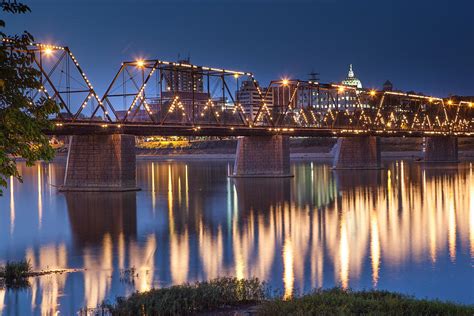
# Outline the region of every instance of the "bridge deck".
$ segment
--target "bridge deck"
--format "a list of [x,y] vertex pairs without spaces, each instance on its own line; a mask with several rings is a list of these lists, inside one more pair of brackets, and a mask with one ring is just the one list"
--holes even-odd
[[474,136],[474,133],[467,131],[443,131],[423,130],[401,129],[360,129],[334,128],[292,127],[275,128],[264,126],[255,126],[251,127],[234,125],[173,125],[169,124],[163,125],[152,124],[134,123],[129,122],[125,124],[121,123],[87,122],[79,122],[66,122],[56,123],[54,129],[45,132],[51,135],[76,135],[99,134],[107,135],[114,134],[126,134],[140,136],[220,136],[224,137],[235,136],[259,136],[282,135],[297,137],[337,137],[342,136],[346,137],[367,135],[370,136],[393,137],[407,137],[452,136],[465,137]]

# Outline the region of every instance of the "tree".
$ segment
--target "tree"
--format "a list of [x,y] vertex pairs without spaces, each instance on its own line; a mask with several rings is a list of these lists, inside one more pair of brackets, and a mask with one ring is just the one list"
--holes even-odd
[[[22,180],[17,168],[15,158],[20,157],[26,159],[26,164],[30,166],[39,160],[51,160],[54,156],[54,151],[50,145],[48,137],[42,131],[52,128],[52,123],[48,120],[49,116],[60,111],[57,103],[45,97],[34,99],[32,92],[41,89],[40,71],[35,68],[33,62],[33,53],[28,50],[29,44],[34,41],[33,36],[26,31],[20,35],[7,36],[3,31],[6,23],[0,19],[0,36],[2,40],[0,44],[0,196],[2,192],[1,187],[6,187],[8,178],[12,176]],[[14,0],[4,0],[1,4],[2,11],[11,14],[22,14],[30,12],[29,7]]]

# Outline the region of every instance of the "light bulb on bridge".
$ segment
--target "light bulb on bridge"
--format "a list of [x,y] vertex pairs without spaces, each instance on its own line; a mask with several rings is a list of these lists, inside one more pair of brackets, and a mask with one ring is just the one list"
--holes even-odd
[[234,74],[234,78],[237,79],[239,78],[239,74],[235,73],[237,74]]
[[285,79],[282,80],[282,85],[287,86],[289,84],[289,80],[285,78]]
[[453,101],[452,100],[448,100],[447,104],[448,102],[448,105],[452,105],[453,103]]
[[375,96],[376,95],[376,91],[375,90],[371,90],[370,92],[370,96]]
[[43,50],[44,54],[49,56],[50,55],[54,52],[53,51],[51,48],[48,47]]
[[144,61],[145,60],[139,59],[137,60],[136,61],[136,66],[141,68],[144,67],[145,64]]
[[343,93],[345,90],[346,89],[342,86],[341,85],[338,89],[339,94],[340,93]]

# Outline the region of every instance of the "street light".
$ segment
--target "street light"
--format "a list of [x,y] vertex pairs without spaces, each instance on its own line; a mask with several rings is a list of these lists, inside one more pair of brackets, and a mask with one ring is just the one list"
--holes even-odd
[[47,47],[43,50],[43,51],[45,55],[49,56],[50,55],[54,52],[53,51],[51,48]]
[[144,67],[145,64],[143,60],[142,59],[138,59],[137,61],[136,59],[136,66],[141,68]]

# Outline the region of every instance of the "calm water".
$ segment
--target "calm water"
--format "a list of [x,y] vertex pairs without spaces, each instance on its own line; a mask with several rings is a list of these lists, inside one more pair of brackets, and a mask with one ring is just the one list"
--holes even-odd
[[[438,167],[405,162],[387,162],[383,171],[333,172],[327,164],[299,162],[292,164],[293,179],[228,179],[226,175],[230,162],[214,161],[210,162],[138,162],[138,184],[144,190],[136,193],[58,193],[56,186],[62,183],[64,168],[63,163],[41,164],[28,168],[22,165],[23,184],[13,181],[0,199],[0,264],[8,260],[29,259],[35,269],[78,268],[78,272],[51,275],[32,279],[30,289],[18,291],[0,289],[0,311],[6,315],[47,314],[59,311],[63,314],[73,314],[83,306],[94,307],[106,299],[152,288],[227,275],[242,277],[256,276],[269,282],[273,288],[280,289],[283,294],[300,293],[316,287],[378,288],[398,291],[422,297],[439,298],[474,304],[474,178],[471,163]],[[138,276],[133,284],[125,279],[122,271],[133,266]]]

